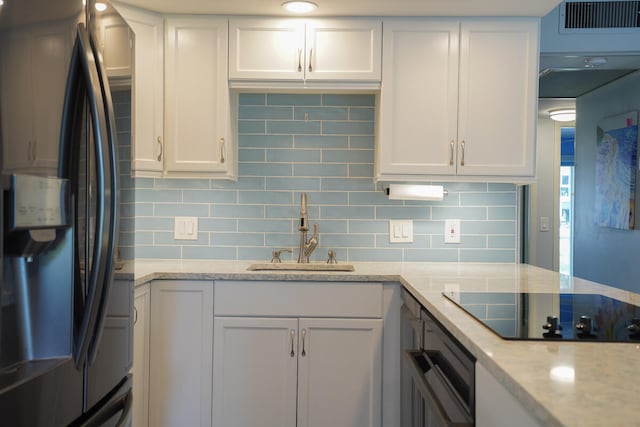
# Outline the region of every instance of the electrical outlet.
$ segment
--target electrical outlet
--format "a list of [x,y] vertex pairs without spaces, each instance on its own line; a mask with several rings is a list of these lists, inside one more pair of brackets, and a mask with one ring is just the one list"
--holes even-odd
[[445,284],[444,287],[444,294],[446,295],[453,300],[457,302],[461,301],[460,300],[460,285],[458,284]]
[[444,243],[449,244],[456,243],[460,243],[460,219],[446,219],[444,229]]
[[174,230],[174,240],[198,240],[198,217],[175,217]]

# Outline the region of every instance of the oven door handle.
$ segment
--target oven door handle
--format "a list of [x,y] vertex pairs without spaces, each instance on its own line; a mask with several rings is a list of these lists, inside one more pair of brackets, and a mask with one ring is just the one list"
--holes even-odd
[[[414,383],[425,401],[432,411],[431,415],[437,417],[441,425],[452,427],[469,427],[473,426],[473,421],[469,415],[467,415],[456,393],[452,390],[450,386],[439,370],[437,370],[426,354],[421,351],[407,350],[404,353]],[[428,381],[426,375],[430,371],[432,371],[431,379],[438,382],[438,386],[440,393],[436,392]],[[427,367],[422,366],[417,362],[416,357],[423,357],[426,361]],[[453,406],[457,408],[456,413],[451,413],[447,411],[446,407],[450,408]],[[443,398],[451,401],[451,405],[445,405],[442,400]]]

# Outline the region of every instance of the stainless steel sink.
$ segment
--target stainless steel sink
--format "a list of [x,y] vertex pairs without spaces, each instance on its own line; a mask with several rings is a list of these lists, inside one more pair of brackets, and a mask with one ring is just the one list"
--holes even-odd
[[250,265],[247,269],[251,271],[268,270],[280,270],[287,271],[285,270],[300,271],[355,271],[354,266],[349,264],[328,264],[323,262],[313,263],[302,263],[284,262],[282,263],[258,263]]

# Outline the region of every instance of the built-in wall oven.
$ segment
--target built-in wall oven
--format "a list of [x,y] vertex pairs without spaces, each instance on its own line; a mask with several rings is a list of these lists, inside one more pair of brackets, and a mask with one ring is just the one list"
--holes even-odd
[[451,336],[433,316],[407,291],[403,289],[402,324],[402,387],[401,391],[402,411],[402,427],[418,427],[473,426],[475,409],[475,359],[455,338]]

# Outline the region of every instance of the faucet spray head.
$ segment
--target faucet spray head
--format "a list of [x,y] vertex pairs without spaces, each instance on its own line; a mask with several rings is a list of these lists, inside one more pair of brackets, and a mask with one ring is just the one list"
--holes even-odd
[[300,221],[298,229],[300,231],[308,231],[309,229],[307,211],[307,197],[306,192],[302,192],[301,194],[300,217]]

